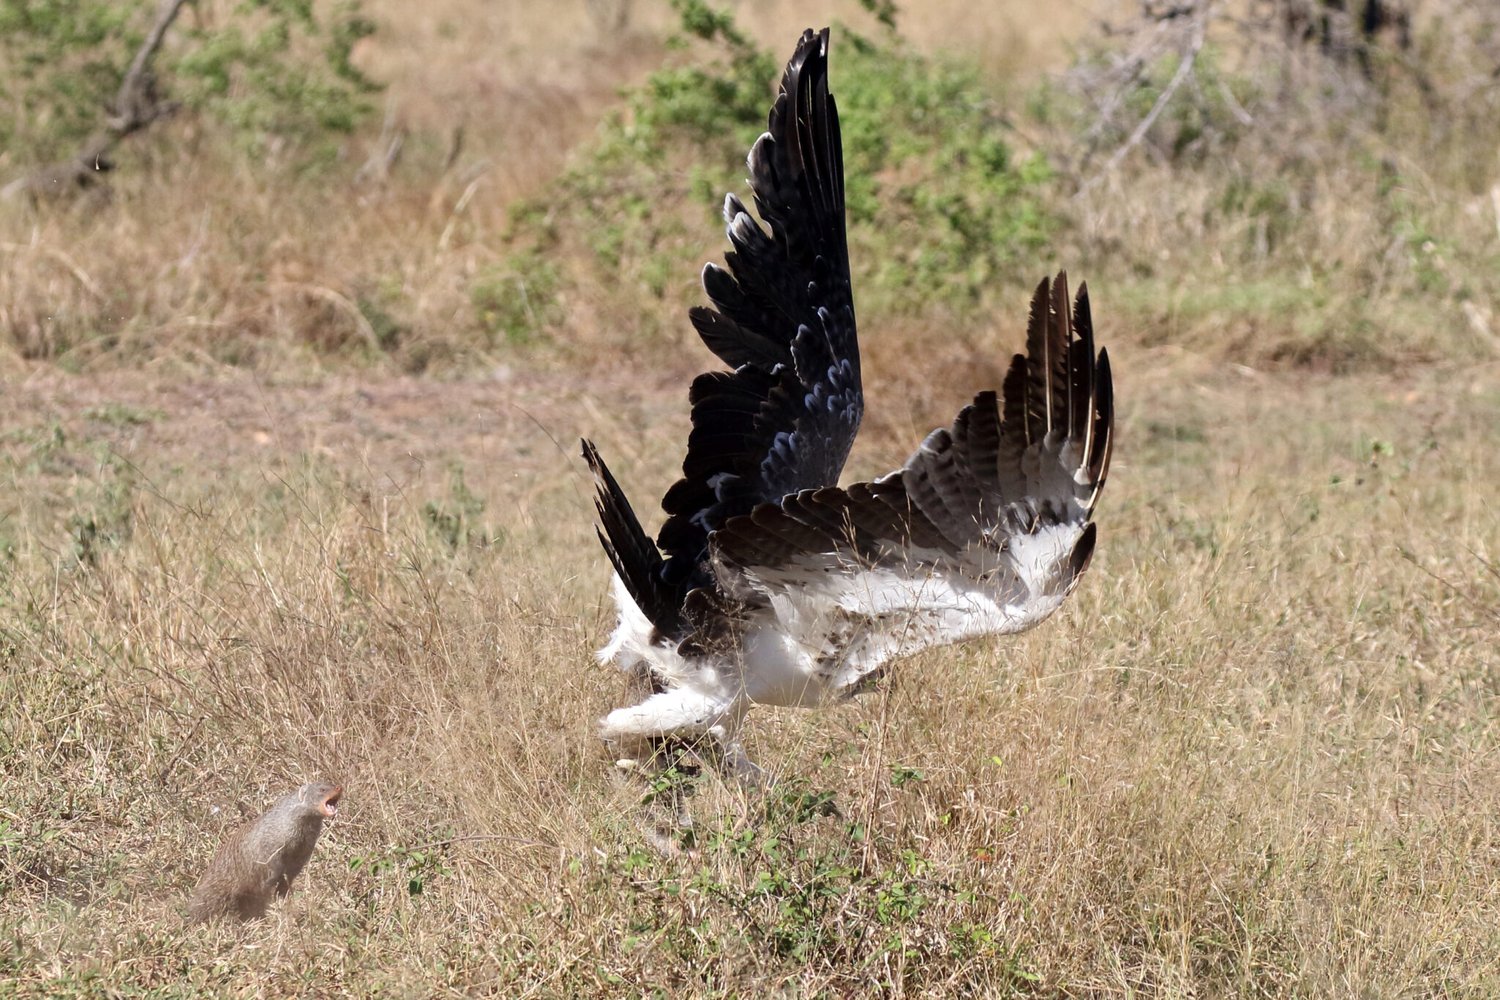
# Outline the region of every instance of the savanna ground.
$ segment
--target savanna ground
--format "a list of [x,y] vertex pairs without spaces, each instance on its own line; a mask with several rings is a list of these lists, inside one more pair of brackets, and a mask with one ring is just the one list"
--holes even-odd
[[[1417,5],[1412,45],[1373,74],[1313,50],[1279,96],[1230,22],[1215,22],[1187,87],[1132,141],[1179,65],[1136,40],[1099,34],[1095,7],[1060,3],[1038,24],[1031,4],[906,3],[893,37],[856,4],[745,6],[741,42],[667,46],[678,15],[640,2],[620,21],[601,6],[378,0],[354,59],[383,89],[329,158],[299,161],[278,142],[247,143],[185,113],[126,143],[108,189],[0,205],[0,801],[0,994],[807,995],[1488,997],[1500,994],[1500,509],[1500,345],[1494,334],[1500,169],[1493,83],[1474,86],[1443,22],[1485,39],[1462,3]],[[869,409],[850,475],[881,472],[1000,373],[1021,335],[1028,287],[1059,265],[1090,281],[1099,335],[1114,361],[1119,435],[1093,566],[1064,612],[1023,638],[936,650],[899,665],[879,693],[822,714],[755,712],[749,750],[779,778],[764,794],[700,778],[679,854],[654,850],[640,817],[649,790],[619,776],[592,731],[625,686],[591,657],[613,623],[576,437],[594,436],[645,514],[675,473],[686,428],[685,384],[708,360],[683,318],[701,262],[723,252],[714,212],[770,91],[756,52],[783,58],[801,26],[840,22],[831,69],[852,153],[877,182],[849,194]],[[220,836],[283,789],[317,776],[344,781],[346,800],[285,907],[250,927],[183,928],[183,900]],[[703,78],[663,76],[660,68],[708,66],[755,114],[731,127],[692,103]],[[1134,81],[1110,77],[1108,54],[1137,44],[1160,66]]]

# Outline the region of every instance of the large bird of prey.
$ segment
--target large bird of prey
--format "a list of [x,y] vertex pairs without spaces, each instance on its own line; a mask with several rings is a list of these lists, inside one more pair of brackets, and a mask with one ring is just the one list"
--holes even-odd
[[722,767],[747,777],[758,772],[742,752],[738,732],[751,704],[812,707],[838,702],[867,688],[890,661],[930,647],[985,635],[1021,632],[1048,618],[1074,589],[1095,548],[1094,512],[1111,454],[1112,388],[1107,353],[1095,352],[1086,287],[1070,304],[1065,275],[1041,282],[1032,300],[1025,352],[1012,360],[1000,394],[982,390],[948,427],[934,430],[900,468],[873,481],[837,486],[864,410],[846,236],[839,116],[827,82],[828,31],[805,31],[785,71],[766,131],[749,151],[748,168],[759,224],[733,193],[726,198],[727,268],[707,264],[702,281],[713,308],[695,307],[689,317],[708,348],[733,370],[702,373],[691,385],[691,429],[682,475],[661,501],[667,517],[654,543],[645,533],[623,492],[590,441],[582,449],[595,478],[601,542],[613,566],[619,624],[599,658],[650,680],[652,694],[605,717],[601,734],[613,744],[646,747],[665,739],[707,740],[721,752]]

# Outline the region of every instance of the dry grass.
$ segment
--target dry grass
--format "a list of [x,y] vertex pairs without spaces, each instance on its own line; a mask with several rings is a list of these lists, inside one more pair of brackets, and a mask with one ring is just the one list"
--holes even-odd
[[[355,61],[385,86],[380,119],[345,142],[340,162],[304,177],[289,162],[251,163],[211,125],[184,119],[127,144],[112,188],[68,204],[0,203],[0,352],[80,371],[157,363],[204,372],[223,364],[266,372],[372,368],[386,372],[469,371],[518,362],[588,365],[626,350],[672,364],[693,338],[686,324],[664,320],[695,294],[693,265],[712,252],[709,202],[691,182],[696,164],[665,162],[656,201],[693,238],[632,247],[624,265],[592,261],[589,226],[577,220],[549,247],[570,286],[541,344],[515,345],[485,323],[474,297],[516,253],[516,206],[552,194],[559,173],[584,163],[601,121],[620,106],[619,92],[662,64],[671,14],[659,4],[634,3],[625,30],[602,30],[582,2],[553,7],[484,4],[471,0],[372,0],[368,7],[385,30],[362,42]],[[1037,20],[1026,3],[998,3],[962,13],[950,0],[927,0],[902,10],[902,33],[916,49],[976,60],[1018,160],[1040,152],[1062,172],[1043,195],[1058,225],[1049,256],[1114,284],[1119,314],[1163,342],[1255,365],[1378,368],[1500,350],[1500,303],[1488,278],[1500,264],[1495,193],[1500,190],[1499,134],[1476,98],[1470,126],[1435,113],[1407,84],[1384,131],[1306,106],[1293,113],[1258,105],[1253,138],[1217,146],[1184,164],[1150,145],[1076,195],[1103,158],[1080,164],[1080,109],[1038,82],[1061,74],[1103,14],[1118,25],[1135,11],[1134,4],[1066,2]],[[874,31],[854,0],[813,11],[785,0],[737,10],[749,34],[779,54],[796,24],[834,20]],[[1053,264],[985,281],[975,316],[1001,311]],[[398,132],[407,138],[391,172],[368,171]],[[1212,105],[1213,85],[1206,83],[1182,102]],[[891,246],[869,245],[863,259],[884,259]],[[901,231],[889,238],[905,248],[922,234]],[[924,319],[941,326],[952,319],[938,309]]]
[[[372,127],[345,142],[340,163],[308,183],[288,163],[252,164],[211,127],[185,119],[125,144],[109,191],[35,211],[22,200],[0,205],[0,352],[90,371],[158,361],[201,369],[227,364],[265,371],[351,363],[398,371],[486,367],[511,353],[481,327],[469,298],[477,276],[504,260],[513,205],[543,192],[619,101],[619,91],[661,64],[670,13],[663,4],[633,3],[625,31],[601,31],[582,0],[553,5],[484,3],[477,0],[371,0],[366,5],[383,30],[356,50],[356,62],[387,87],[377,97],[387,129]],[[1087,25],[1084,5],[1025,32],[1011,32],[1024,5],[1000,4],[974,22],[962,44],[983,47],[1000,73],[1031,65],[1059,33]],[[812,10],[789,1],[754,5],[739,12],[753,37],[779,52],[808,18],[871,25],[852,0]],[[609,343],[629,316],[581,314],[559,337],[569,345]],[[930,12],[914,11],[904,21],[920,45],[948,45],[952,4],[934,3]],[[390,176],[357,177],[359,166],[379,159],[396,131],[407,135]],[[0,170],[18,170],[24,159],[0,158]]]
[[[679,389],[539,376],[443,385],[408,379],[307,386],[49,376],[7,391],[3,712],[4,974],[18,990],[52,993],[129,984],[195,991],[630,994],[655,988],[735,995],[753,987],[845,992],[1215,995],[1486,996],[1498,987],[1494,649],[1500,637],[1500,518],[1491,502],[1500,374],[1493,366],[1403,378],[1266,378],[1146,347],[1106,326],[1123,389],[1121,456],[1105,502],[1100,558],[1068,611],[1022,640],[937,651],[904,664],[884,693],[824,715],[759,713],[752,751],[777,767],[791,795],[763,799],[710,783],[694,800],[700,854],[661,860],[645,847],[632,788],[616,779],[590,733],[621,683],[588,656],[609,625],[582,474],[551,442],[595,432],[641,495],[668,482],[682,418]],[[320,774],[348,782],[347,806],[282,914],[244,931],[180,928],[180,903],[220,834],[281,787]],[[829,792],[844,818],[799,815],[794,795]],[[892,461],[910,441],[876,427],[864,453]],[[922,373],[963,393],[951,365]],[[902,414],[887,382],[871,393]]]
[[[193,148],[188,122],[124,168],[113,199],[0,216],[0,323],[27,362],[0,398],[0,995],[800,995],[1489,997],[1500,993],[1500,787],[1494,764],[1500,737],[1500,512],[1495,507],[1500,371],[1485,332],[1493,213],[1479,186],[1430,173],[1398,203],[1350,200],[1370,179],[1331,163],[1287,231],[1319,251],[1297,275],[1258,251],[1260,233],[1215,223],[1209,182],[1158,163],[1134,164],[1084,197],[1056,253],[1090,281],[1102,338],[1115,362],[1121,440],[1092,570],[1064,613],[1020,640],[938,650],[901,664],[881,692],[826,714],[756,712],[750,752],[782,778],[764,797],[704,779],[691,799],[697,852],[664,859],[647,846],[638,787],[617,776],[592,732],[624,685],[591,657],[612,623],[576,436],[595,436],[642,508],[672,480],[686,426],[685,376],[707,363],[703,351],[585,355],[633,333],[569,319],[570,353],[524,352],[478,336],[469,297],[473,276],[503,257],[509,208],[547,183],[615,102],[614,89],[656,65],[665,15],[637,9],[630,32],[601,36],[582,8],[379,0],[374,12],[404,29],[360,54],[413,139],[387,181],[301,180]],[[976,389],[993,385],[1018,336],[1025,290],[998,289],[999,318],[959,332],[928,318],[864,318],[870,414],[850,472],[886,469]],[[346,782],[346,803],[285,908],[247,928],[182,928],[183,901],[220,836],[282,789],[318,775]],[[1088,17],[1075,5],[1037,25],[1024,4],[994,4],[953,38],[954,4],[933,0],[905,12],[917,45],[981,52],[1008,82],[1051,66]],[[1402,350],[1340,367],[1371,339],[1317,346],[1363,287],[1362,318],[1400,332]],[[1392,205],[1443,221],[1425,270],[1389,242]],[[768,41],[827,13],[783,2],[744,11],[751,31]],[[445,170],[447,138],[460,123],[466,144]],[[350,143],[351,165],[379,144],[372,133]],[[1460,285],[1475,319],[1452,330]]]

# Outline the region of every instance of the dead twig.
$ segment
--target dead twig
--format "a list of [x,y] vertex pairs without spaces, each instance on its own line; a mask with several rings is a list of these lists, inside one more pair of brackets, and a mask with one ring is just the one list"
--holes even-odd
[[15,254],[38,253],[51,259],[67,272],[97,301],[103,301],[105,296],[98,283],[85,272],[70,255],[57,248],[44,246],[3,242],[0,246],[0,252]]
[[287,290],[297,292],[330,305],[347,316],[361,336],[372,349],[378,352],[383,349],[378,334],[357,303],[345,295],[327,286],[303,282],[277,281],[270,284],[271,290]]
[[393,106],[387,112],[376,148],[355,174],[354,179],[356,183],[387,181],[403,150],[408,131],[398,120]]
[[1204,43],[1206,32],[1207,7],[1203,7],[1195,16],[1177,67],[1171,79],[1159,95],[1149,111],[1127,138],[1114,152],[1099,171],[1095,172],[1080,188],[1078,194],[1086,193],[1100,180],[1115,169],[1129,152],[1140,143],[1169,104],[1180,87],[1190,77],[1197,57]]
[[473,835],[464,835],[422,843],[410,848],[411,851],[422,851],[435,849],[468,842],[506,842],[528,847],[545,848],[550,846],[540,841],[516,836],[493,834],[475,834]]

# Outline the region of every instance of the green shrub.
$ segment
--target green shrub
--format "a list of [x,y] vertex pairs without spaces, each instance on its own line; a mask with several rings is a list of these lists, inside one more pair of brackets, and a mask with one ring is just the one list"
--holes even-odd
[[495,533],[481,522],[486,506],[484,500],[473,493],[466,483],[462,465],[455,465],[450,471],[449,502],[429,501],[422,508],[423,517],[434,537],[443,543],[449,554],[455,554],[462,548],[486,547],[495,541]]
[[543,255],[533,252],[521,252],[510,258],[504,265],[486,272],[471,288],[470,296],[480,326],[489,337],[491,347],[499,340],[512,346],[523,346],[541,338],[549,327],[560,321],[562,313],[556,298],[559,285],[558,267]]
[[972,63],[931,59],[893,46],[877,46],[856,38],[842,50],[835,70],[847,169],[846,194],[854,266],[860,300],[883,314],[920,312],[936,305],[964,314],[979,308],[987,288],[1005,278],[1030,278],[1032,253],[1044,245],[1058,223],[1043,200],[1052,170],[1041,155],[1016,157],[1008,143],[997,103]]
[[[356,0],[246,0],[236,3],[201,0],[173,24],[152,65],[156,96],[181,102],[186,111],[227,127],[237,141],[258,148],[272,144],[316,157],[330,152],[329,136],[348,132],[371,110],[367,95],[376,87],[349,60],[354,43],[375,30]],[[108,113],[126,70],[157,14],[155,2],[119,3],[107,0],[0,0],[0,107],[0,147],[15,166],[52,162],[73,155]]]
[[[736,28],[731,17],[698,0],[675,0],[682,27],[671,43],[678,59],[627,94],[625,110],[607,122],[595,143],[548,192],[514,216],[512,271],[534,273],[536,258],[558,261],[554,291],[579,294],[622,318],[606,334],[648,343],[667,330],[673,340],[687,327],[680,310],[702,298],[695,281],[699,262],[711,256],[724,192],[744,192],[744,157],[764,127],[786,53],[761,51]],[[1056,221],[1043,205],[1052,170],[1042,157],[1014,155],[996,101],[973,63],[925,56],[906,47],[892,29],[877,40],[836,28],[831,73],[844,139],[849,240],[858,307],[866,314],[975,314],[995,282],[1030,273],[1029,255],[1044,244]],[[535,293],[524,316],[494,293],[493,276],[472,292],[485,327],[505,330],[511,342],[535,340],[537,332],[554,333],[565,317],[557,311],[539,332]],[[889,21],[888,9],[871,11]]]
[[[718,986],[729,957],[751,951],[782,967],[830,976],[847,988],[850,969],[865,983],[889,989],[896,985],[881,972],[900,965],[903,984],[917,994],[947,985],[955,963],[982,963],[992,985],[1021,992],[1041,979],[1023,948],[995,936],[996,895],[989,886],[965,884],[956,873],[843,817],[832,794],[793,778],[765,793],[751,818],[729,815],[708,821],[700,834],[683,838],[691,853],[667,858],[641,845],[619,854],[597,874],[601,888],[625,886],[627,905],[618,916],[624,950],[673,958],[705,980],[698,987]],[[658,785],[681,784],[675,772],[660,779]]]

